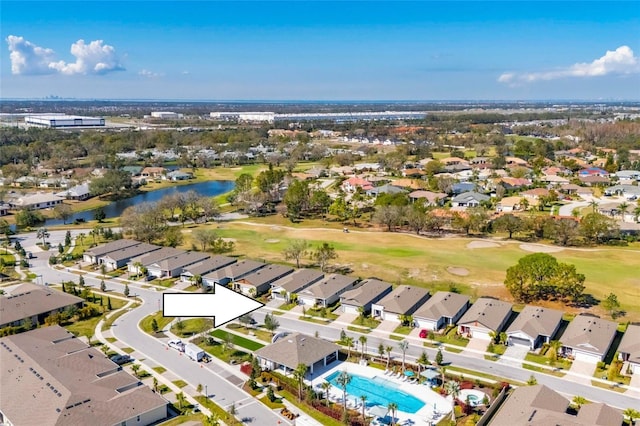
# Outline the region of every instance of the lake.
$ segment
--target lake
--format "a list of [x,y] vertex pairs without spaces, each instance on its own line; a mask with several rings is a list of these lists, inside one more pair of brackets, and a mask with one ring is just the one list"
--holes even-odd
[[[234,181],[208,181],[197,183],[184,185],[174,186],[142,193],[129,198],[124,199],[113,202],[103,208],[107,218],[119,217],[125,209],[131,206],[146,202],[156,202],[168,195],[192,190],[202,196],[213,197],[231,191],[234,186]],[[94,220],[94,216],[95,210],[89,210],[76,213],[66,223],[72,223],[77,219],[88,221]],[[59,219],[46,219],[46,226],[62,225],[63,221]]]

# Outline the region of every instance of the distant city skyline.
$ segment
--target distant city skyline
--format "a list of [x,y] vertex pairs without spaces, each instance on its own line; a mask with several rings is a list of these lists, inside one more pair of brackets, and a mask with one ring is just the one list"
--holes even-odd
[[640,100],[640,2],[543,1],[537,2],[328,2],[208,2],[143,1],[135,2],[21,2],[1,1],[0,98],[137,99],[145,100],[242,101],[354,101],[557,100]]

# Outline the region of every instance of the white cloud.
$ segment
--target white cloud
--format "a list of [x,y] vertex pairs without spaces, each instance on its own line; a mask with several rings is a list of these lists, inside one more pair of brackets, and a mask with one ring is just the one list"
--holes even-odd
[[613,51],[608,51],[601,57],[589,63],[577,63],[567,68],[556,70],[543,72],[521,73],[505,72],[498,77],[498,82],[509,84],[513,86],[521,84],[543,80],[543,81],[569,77],[593,77],[602,76],[610,74],[628,74],[640,72],[640,62],[630,47],[626,46],[621,46]]
[[58,73],[66,75],[87,74],[104,74],[114,71],[124,70],[113,46],[104,44],[104,40],[96,40],[86,44],[82,39],[71,45],[70,53],[75,57],[75,62],[66,62],[62,60],[55,61],[53,49],[39,47],[21,37],[9,35],[6,40],[9,46],[13,74],[26,75],[54,73]]
[[164,74],[157,73],[144,69],[143,69],[138,72],[138,75],[148,78],[154,78],[162,76]]
[[11,70],[13,74],[19,75],[20,74],[47,74],[53,72],[49,67],[49,65],[53,59],[54,53],[53,49],[43,48],[38,46],[30,42],[19,36],[9,35],[6,40],[10,51]]

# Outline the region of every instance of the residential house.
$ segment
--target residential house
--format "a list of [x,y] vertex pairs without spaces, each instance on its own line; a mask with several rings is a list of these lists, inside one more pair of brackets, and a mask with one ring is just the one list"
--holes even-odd
[[[139,244],[110,252],[103,255],[99,258],[99,265],[105,264],[107,270],[115,270],[124,267],[135,258],[158,251],[162,249],[160,246],[144,243],[139,243]],[[129,271],[131,272],[131,267],[128,267]],[[137,275],[140,272],[136,272]]]
[[534,385],[532,386],[523,386],[515,388],[507,398],[499,407],[489,422],[490,426],[539,425],[588,426],[622,426],[623,417],[620,411],[602,403],[592,403],[583,405],[576,416],[568,411],[570,400],[554,390],[544,385]]
[[516,345],[525,346],[533,350],[539,347],[544,343],[549,343],[556,334],[560,327],[562,320],[563,312],[556,310],[533,306],[528,305],[521,311],[512,324],[508,327],[507,332],[509,345]]
[[12,208],[21,209],[37,210],[50,208],[63,203],[63,198],[54,194],[44,192],[46,193],[35,193],[25,194],[15,199],[10,200],[9,203]]
[[290,374],[302,364],[308,367],[308,374],[312,374],[317,370],[325,369],[325,367],[338,360],[338,356],[339,346],[332,342],[311,336],[298,333],[293,333],[280,338],[273,343],[259,349],[254,353],[261,367],[268,370],[281,370],[285,374]]
[[143,177],[156,179],[161,178],[163,178],[167,170],[163,167],[146,167],[141,171],[140,175]]
[[507,156],[506,158],[505,156],[505,161],[508,166],[517,167],[528,167],[529,165],[527,161],[523,159],[516,157]]
[[419,327],[431,330],[438,330],[446,326],[455,324],[469,307],[470,303],[468,296],[450,292],[438,291],[413,313],[415,324]]
[[531,180],[525,178],[503,177],[496,180],[496,185],[503,185],[504,189],[508,191],[515,190],[530,186],[532,184]]
[[640,325],[630,324],[625,332],[618,348],[619,359],[625,362],[627,362],[631,370],[635,374],[640,374]]
[[522,207],[522,197],[516,196],[510,197],[505,197],[500,200],[496,205],[496,212],[508,213],[520,210]]
[[373,303],[377,302],[392,291],[392,284],[373,278],[362,281],[357,287],[342,294],[340,298],[341,304],[341,309],[343,313],[360,314],[369,314]]
[[48,287],[29,283],[24,283],[16,286],[5,288],[5,294],[0,296],[0,329],[9,326],[21,326],[25,321],[30,320],[33,326],[44,323],[45,318],[54,313],[61,312],[73,306],[80,308],[83,306],[84,299],[60,291],[54,290]]
[[422,186],[421,181],[417,179],[401,178],[402,179],[397,179],[393,181],[393,185],[397,187],[402,188],[406,190],[417,190],[422,188]]
[[[173,256],[177,256],[185,251],[169,247],[161,247],[156,250],[151,250],[135,256],[130,256],[127,263],[128,267],[128,271],[130,274],[139,275],[151,265],[155,264],[155,263]],[[149,274],[148,269],[146,274]],[[111,254],[107,255],[111,257]]]
[[142,166],[125,166],[120,170],[130,173],[132,177],[136,177],[141,175],[143,168]]
[[242,278],[236,280],[232,283],[233,289],[247,295],[254,297],[259,296],[269,291],[272,283],[292,273],[294,269],[288,266],[273,264],[268,264],[268,265]]
[[476,169],[480,169],[493,168],[493,162],[491,158],[487,157],[475,157],[469,160],[469,164],[472,168]]
[[354,288],[358,280],[356,277],[347,276],[339,274],[330,274],[313,284],[298,293],[298,299],[301,304],[309,306],[318,306],[327,307],[338,301],[343,293]]
[[179,170],[175,170],[166,174],[167,179],[173,181],[181,181],[193,179],[193,174],[191,173],[184,172]]
[[391,184],[384,184],[384,185],[372,188],[366,191],[366,195],[369,196],[376,197],[381,194],[388,194],[392,195],[405,193],[405,190],[399,187],[395,186]]
[[0,338],[0,364],[3,370],[0,380],[0,423],[7,425],[84,425],[101,424],[106,425],[143,426],[161,423],[167,416],[168,402],[165,398],[122,369],[95,347],[91,347],[60,326],[56,325],[35,329],[27,332]]
[[210,257],[208,254],[200,252],[189,252],[179,251],[181,252],[156,261],[152,263],[148,263],[144,265],[147,269],[148,276],[156,278],[172,278],[179,277],[183,270],[187,267],[206,260]]
[[640,198],[640,187],[638,186],[627,184],[619,184],[605,189],[604,194],[606,196],[615,196],[613,195],[621,196],[628,200],[636,200]]
[[233,281],[238,280],[266,266],[268,264],[247,259],[240,261],[208,273],[202,277],[204,285],[212,287],[216,284],[222,285],[226,285]]
[[608,177],[609,173],[605,170],[601,168],[595,167],[590,167],[588,168],[582,169],[577,172],[578,176],[581,177],[597,176],[602,177]]
[[480,206],[482,202],[485,202],[490,200],[489,196],[475,192],[465,192],[455,196],[452,200],[452,207],[465,208],[469,208],[476,207]]
[[491,333],[497,334],[501,332],[512,314],[512,304],[510,303],[490,298],[479,298],[458,321],[458,330],[460,334],[475,338],[487,340],[491,339]]
[[387,321],[400,322],[402,316],[407,316],[411,315],[423,304],[427,301],[430,296],[428,290],[419,287],[400,285],[380,300],[372,304],[372,316]]
[[133,246],[141,244],[141,242],[135,240],[127,239],[122,239],[110,242],[88,249],[84,252],[83,257],[83,261],[92,264],[100,264],[99,259],[103,256],[111,252]]
[[451,188],[451,193],[455,195],[461,194],[463,193],[476,191],[476,184],[472,182],[461,182],[457,183],[454,183]]
[[616,176],[621,184],[631,184],[635,181],[636,182],[640,182],[640,171],[636,170],[622,170],[615,173],[615,178]]
[[610,184],[610,178],[606,176],[589,175],[587,176],[580,176],[579,178],[580,182],[588,186],[605,186]]
[[359,188],[366,192],[374,188],[371,182],[365,179],[357,177],[351,177],[343,182],[341,188],[346,192],[355,192]]
[[10,205],[6,203],[2,202],[0,202],[0,216],[5,216],[9,214]]
[[448,196],[444,193],[436,193],[431,191],[421,190],[417,190],[409,193],[409,197],[412,202],[421,201],[423,202],[425,206],[430,206],[441,205],[443,200]]
[[39,186],[42,188],[67,188],[70,182],[69,180],[63,177],[49,177],[51,178],[44,179],[39,182]]
[[272,299],[277,299],[285,302],[290,300],[292,294],[297,294],[306,288],[322,279],[324,275],[321,271],[313,269],[301,268],[271,284],[271,295]]
[[569,324],[560,338],[562,345],[561,352],[564,356],[571,357],[577,360],[587,361],[595,363],[604,360],[613,342],[617,329],[617,323],[601,319],[597,317],[589,315],[577,315]]
[[545,188],[535,188],[525,191],[521,192],[520,195],[527,201],[530,206],[537,206],[540,204],[540,200],[545,197],[549,197],[550,191]]
[[421,178],[425,173],[424,171],[416,168],[410,168],[408,169],[403,169],[401,173],[403,177],[414,178]]
[[569,183],[564,184],[560,185],[559,192],[569,195],[573,195],[577,194],[580,189],[583,188],[578,185]]
[[193,282],[196,276],[202,278],[202,276],[235,263],[237,259],[230,257],[219,255],[214,255],[214,256],[197,263],[184,268],[180,276],[181,282]]
[[83,201],[89,199],[91,195],[88,182],[83,184],[77,185],[63,191],[57,193],[56,195],[70,200],[74,200]]

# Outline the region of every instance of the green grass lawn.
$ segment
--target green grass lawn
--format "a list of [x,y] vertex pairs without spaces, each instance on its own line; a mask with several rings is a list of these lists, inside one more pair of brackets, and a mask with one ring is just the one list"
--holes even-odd
[[177,387],[181,389],[187,386],[189,384],[183,380],[179,379],[171,382],[173,383],[173,384],[177,386]]
[[411,334],[410,333],[413,329],[414,328],[410,326],[406,326],[400,325],[394,329],[393,333],[407,335]]
[[269,331],[258,328],[248,328],[235,323],[227,324],[227,328],[240,333],[245,334],[254,333],[256,338],[259,340],[270,343],[272,339],[272,335]]
[[566,373],[561,372],[552,370],[537,366],[523,363],[522,368],[532,371],[539,372],[545,374],[553,375],[558,377],[562,377],[566,375]]
[[[77,320],[72,323],[64,325],[64,327],[71,332],[76,335],[81,336],[93,336],[95,333],[95,329],[100,320],[104,317],[104,314],[83,320]],[[112,307],[114,310],[122,307],[127,302],[117,299],[112,299]],[[98,304],[92,303],[87,303],[87,304],[95,307],[100,310],[103,308]],[[103,303],[106,307],[106,298],[103,298]]]
[[195,396],[195,398],[201,406],[208,408],[212,413],[216,413],[219,417],[225,424],[229,426],[241,425],[243,424],[228,413],[225,410],[210,399],[209,399],[204,396]]
[[[232,342],[235,346],[239,346],[251,351],[255,351],[265,346],[264,345],[249,339],[236,335],[232,333],[228,333],[231,334]],[[228,332],[220,329],[217,329],[210,333],[210,334],[216,338],[223,339]]]
[[120,349],[124,352],[128,354],[130,354],[134,352],[135,350],[133,348],[127,347],[123,347],[125,348]]
[[198,414],[193,414],[177,416],[171,419],[161,423],[157,426],[178,426],[185,423],[190,422],[196,422],[200,423],[205,424],[205,416],[201,413],[196,413]]
[[140,326],[142,330],[149,334],[154,334],[152,326],[153,319],[155,319],[158,325],[158,330],[162,330],[175,318],[171,317],[164,317],[162,311],[159,311],[155,313],[144,318],[140,322]]
[[153,370],[158,373],[161,374],[162,374],[167,371],[166,368],[165,368],[161,366],[155,366],[157,367],[153,367]]
[[[490,296],[509,299],[508,293],[502,285],[508,268],[517,263],[518,259],[530,253],[520,248],[521,243],[517,241],[496,240],[496,247],[471,249],[466,246],[473,240],[468,238],[449,238],[445,240],[420,237],[407,233],[399,233],[360,231],[343,234],[340,223],[317,221],[304,221],[298,224],[282,222],[283,226],[276,226],[282,217],[251,218],[252,225],[233,221],[217,231],[221,236],[234,238],[236,242],[235,252],[244,254],[248,257],[283,262],[282,252],[292,239],[306,239],[313,246],[326,241],[335,247],[338,257],[333,263],[349,265],[354,275],[366,277],[374,276],[387,281],[416,285],[435,290],[446,289],[451,282],[455,282],[460,291],[473,297]],[[640,279],[628,265],[636,262],[640,245],[636,244],[629,247],[567,248],[552,254],[561,262],[574,264],[579,272],[586,275],[586,291],[601,299],[610,292],[616,293],[622,304],[621,309],[627,312],[627,319],[634,321],[640,319],[640,293],[635,290],[640,283]],[[463,268],[470,272],[465,276],[454,275],[446,269],[452,266]],[[595,308],[594,312],[600,313],[599,308]],[[191,243],[185,242],[187,248]]]
[[210,344],[205,341],[202,342],[197,345],[208,353],[226,362],[230,362],[231,358],[239,362],[249,361],[251,356],[251,355],[243,351],[235,349],[227,349],[226,351],[221,343],[217,342]]
[[366,327],[373,329],[374,329],[379,326],[379,324],[382,322],[371,317],[367,316],[368,317],[359,317],[351,323],[355,325]]
[[566,370],[571,369],[572,361],[558,357],[553,366],[551,360],[548,356],[544,355],[540,355],[532,353],[527,353],[524,360],[552,367],[560,368]]
[[175,322],[171,328],[171,332],[181,337],[189,337],[205,331],[209,329],[213,328],[213,320],[209,318],[192,318],[194,319],[181,320],[184,327],[181,331]]
[[469,339],[457,335],[457,327],[452,327],[447,333],[442,335],[438,334],[434,334],[434,340],[438,342],[443,343],[464,347],[466,347],[469,342]]

